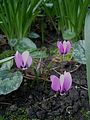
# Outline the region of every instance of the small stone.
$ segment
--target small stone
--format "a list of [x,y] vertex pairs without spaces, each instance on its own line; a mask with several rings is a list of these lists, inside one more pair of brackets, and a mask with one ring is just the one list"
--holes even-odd
[[73,112],[77,112],[78,111],[80,106],[79,103],[80,102],[76,102],[73,106]]
[[17,106],[15,105],[11,105],[9,109],[11,112],[12,110],[12,112],[17,110]]
[[46,116],[46,111],[42,110],[43,111],[39,111],[36,113],[37,117],[41,120],[45,120],[44,119]]
[[88,91],[82,90],[81,90],[80,94],[81,98],[87,98],[88,93],[86,92]]
[[28,116],[29,114],[30,119],[33,118],[37,117],[35,115],[35,113],[32,107],[30,105],[30,107],[26,109]]

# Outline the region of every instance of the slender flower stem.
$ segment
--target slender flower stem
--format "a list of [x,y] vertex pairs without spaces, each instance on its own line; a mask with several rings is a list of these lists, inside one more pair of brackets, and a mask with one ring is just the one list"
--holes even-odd
[[64,61],[64,53],[62,56],[62,64]]
[[58,92],[55,92],[57,93],[48,98],[44,99],[43,100],[43,101],[35,103],[37,104],[35,105],[39,104],[39,105],[43,103],[44,102],[46,102],[52,99],[57,97],[58,96]]
[[62,58],[61,61],[61,68],[63,68],[64,63],[63,65],[64,61],[64,53],[61,58]]
[[58,74],[61,75],[61,73],[60,73],[54,69],[52,70],[54,71]]

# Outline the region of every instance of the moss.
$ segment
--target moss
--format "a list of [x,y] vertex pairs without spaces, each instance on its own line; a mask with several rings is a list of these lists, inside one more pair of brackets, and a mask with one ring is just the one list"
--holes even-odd
[[90,120],[90,111],[88,111],[84,113],[84,116],[86,120]]
[[18,108],[18,110],[13,112],[11,111],[7,111],[4,116],[4,120],[29,120],[29,117],[28,116],[25,108]]

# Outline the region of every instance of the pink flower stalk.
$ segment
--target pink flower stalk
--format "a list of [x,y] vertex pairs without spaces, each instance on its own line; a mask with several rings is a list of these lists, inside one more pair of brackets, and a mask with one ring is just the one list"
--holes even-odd
[[65,71],[63,75],[62,73],[59,79],[57,76],[53,75],[50,76],[50,79],[52,83],[51,84],[51,88],[55,91],[59,91],[61,95],[68,91],[71,87],[72,83],[72,78],[70,73]]
[[66,53],[70,52],[71,48],[71,43],[68,41],[62,41],[64,42],[58,41],[57,44],[58,49],[60,54],[68,54]]
[[18,68],[22,68],[24,70],[31,66],[32,62],[32,57],[30,56],[28,51],[26,51],[21,54],[17,51],[15,55],[15,61],[16,65]]

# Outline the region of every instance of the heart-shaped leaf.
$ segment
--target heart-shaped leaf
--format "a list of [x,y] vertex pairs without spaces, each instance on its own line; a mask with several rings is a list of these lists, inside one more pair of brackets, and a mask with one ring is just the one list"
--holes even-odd
[[31,56],[34,58],[43,58],[47,57],[46,51],[39,51],[34,43],[28,38],[23,38],[23,39],[19,41],[18,45],[15,47],[16,51],[18,51],[22,53],[23,52],[26,50],[28,50],[29,51]]
[[0,70],[0,95],[5,95],[17,89],[19,89],[17,88],[21,85],[23,78],[23,76],[21,72],[19,71],[14,72],[7,70]]
[[63,36],[64,40],[73,40],[71,39],[75,38],[76,35],[75,32],[71,32],[70,30],[67,30],[63,32]]
[[3,70],[10,70],[13,65],[13,60],[10,60],[6,62],[2,64],[2,65],[0,69]]
[[9,44],[12,48],[13,47],[17,44],[18,40],[16,39],[11,39],[9,40]]
[[86,60],[85,51],[85,40],[80,40],[74,44],[74,50],[72,55],[76,61],[82,64],[86,64]]
[[47,56],[46,51],[41,51],[37,50],[30,53],[30,55],[34,58],[46,58],[48,55]]
[[22,38],[15,47],[15,50],[21,52],[23,52],[30,49],[35,49],[33,50],[37,49],[36,44],[35,46],[35,42],[34,44],[29,38]]

